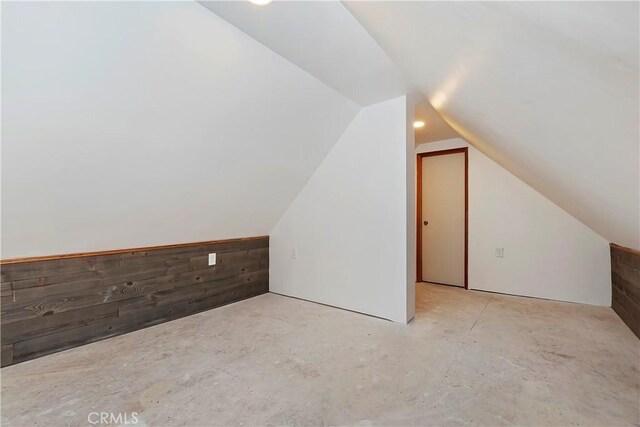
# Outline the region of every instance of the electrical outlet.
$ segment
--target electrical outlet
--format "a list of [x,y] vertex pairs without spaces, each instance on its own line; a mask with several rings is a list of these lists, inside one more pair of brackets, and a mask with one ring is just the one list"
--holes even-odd
[[504,257],[504,248],[496,248],[495,251],[495,257],[502,258]]
[[297,259],[297,250],[294,248],[292,248],[290,253],[291,259]]
[[217,257],[216,253],[210,253],[208,256],[208,264],[209,266],[216,265],[217,261]]

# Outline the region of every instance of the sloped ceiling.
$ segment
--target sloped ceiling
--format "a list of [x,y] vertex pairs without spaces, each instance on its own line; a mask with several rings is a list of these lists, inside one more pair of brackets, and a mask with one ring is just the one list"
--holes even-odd
[[403,95],[410,90],[402,72],[358,22],[339,1],[277,1],[265,7],[258,7],[247,1],[200,1],[199,3],[306,71],[360,105],[365,106]]
[[[413,84],[407,78],[405,72],[392,61],[387,54],[345,7],[337,0],[319,1],[276,1],[264,7],[254,5],[247,1],[199,1],[199,3],[297,66],[306,71],[351,100],[364,107],[415,91]],[[459,136],[425,100],[416,109],[416,118],[425,121],[428,125],[416,131],[416,144]]]
[[415,120],[424,122],[426,126],[414,129],[415,141],[416,146],[423,143],[438,141],[459,137],[457,132],[451,128],[449,124],[443,120],[439,113],[432,107],[430,103],[426,101],[418,103],[415,107]]
[[347,7],[456,131],[486,154],[595,231],[612,242],[636,248],[640,247],[639,58],[639,2],[345,2]]
[[2,4],[2,258],[8,258],[197,241],[268,234],[359,110],[359,106],[195,2],[11,2]]

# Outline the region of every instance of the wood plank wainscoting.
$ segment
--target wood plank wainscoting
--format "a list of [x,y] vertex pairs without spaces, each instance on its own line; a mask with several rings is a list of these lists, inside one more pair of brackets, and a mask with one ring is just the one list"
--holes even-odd
[[612,308],[635,334],[640,338],[640,251],[612,244],[610,245],[611,255],[612,281]]
[[[268,292],[269,286],[269,237],[260,237],[78,254],[7,260],[0,261],[1,289],[1,311],[2,367],[182,317]],[[216,266],[208,266],[208,254],[216,252]]]

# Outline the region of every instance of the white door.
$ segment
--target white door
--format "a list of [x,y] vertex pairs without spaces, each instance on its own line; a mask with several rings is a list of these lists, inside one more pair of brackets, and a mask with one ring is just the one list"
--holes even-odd
[[420,225],[422,233],[422,277],[423,281],[464,287],[465,217],[465,152],[422,157],[422,216]]

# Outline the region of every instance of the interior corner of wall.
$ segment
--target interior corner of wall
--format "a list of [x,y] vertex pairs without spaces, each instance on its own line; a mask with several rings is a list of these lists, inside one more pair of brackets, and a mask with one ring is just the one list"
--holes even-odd
[[353,125],[356,120],[367,107],[360,107],[355,113],[326,153],[309,176],[307,180],[301,186],[296,194],[289,203],[283,210],[279,217],[275,221],[272,226],[269,235],[273,234],[282,220],[290,210],[314,176],[325,162],[338,143],[344,136],[349,128]]

